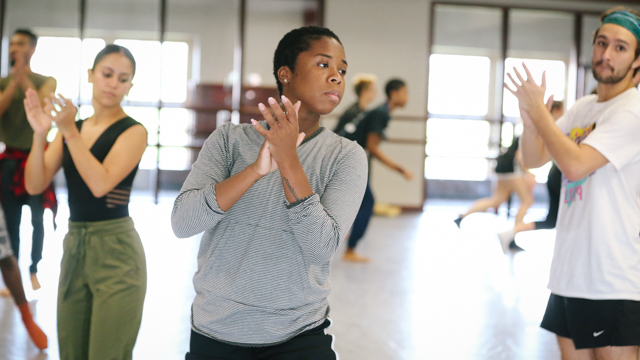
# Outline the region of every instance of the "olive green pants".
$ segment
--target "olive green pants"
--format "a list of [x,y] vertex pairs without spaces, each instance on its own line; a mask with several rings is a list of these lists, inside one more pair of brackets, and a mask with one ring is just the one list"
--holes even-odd
[[131,359],[141,321],[143,305],[146,289],[146,262],[143,248],[131,218],[127,217],[119,219],[95,222],[69,222],[69,231],[65,237],[59,287],[57,317],[60,356],[62,360],[116,360]]

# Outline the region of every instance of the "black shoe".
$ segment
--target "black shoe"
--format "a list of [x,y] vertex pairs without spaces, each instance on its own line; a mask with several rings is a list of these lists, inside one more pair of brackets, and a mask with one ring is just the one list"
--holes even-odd
[[524,249],[517,245],[515,241],[514,240],[509,243],[509,250],[514,251],[524,251]]
[[459,217],[457,219],[453,220],[455,224],[456,224],[459,229],[460,227],[460,225],[463,218]]

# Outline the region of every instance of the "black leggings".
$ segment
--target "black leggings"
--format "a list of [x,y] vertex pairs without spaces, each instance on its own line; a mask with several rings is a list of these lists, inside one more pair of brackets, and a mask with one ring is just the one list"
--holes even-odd
[[547,216],[544,221],[534,222],[536,229],[553,229],[556,225],[558,215],[562,178],[562,174],[559,168],[554,163],[549,172],[547,183],[547,185],[549,196],[549,208]]
[[360,207],[351,229],[347,245],[349,249],[355,249],[356,245],[364,235],[366,231],[371,218],[373,214],[374,202],[375,202],[369,183],[367,183],[364,196]]

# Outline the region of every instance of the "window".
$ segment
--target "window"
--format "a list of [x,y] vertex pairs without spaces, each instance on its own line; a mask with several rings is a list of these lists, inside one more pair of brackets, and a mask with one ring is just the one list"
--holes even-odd
[[469,115],[483,116],[487,115],[489,100],[489,89],[490,61],[488,57],[476,56],[432,54],[430,58],[429,67],[430,71],[429,82],[429,89],[428,112],[434,114]]
[[[491,156],[489,146],[492,126],[490,122],[482,119],[488,115],[489,107],[491,63],[490,58],[483,56],[433,54],[430,58],[429,93],[428,108],[430,115],[435,116],[427,121],[427,135],[425,175],[428,179],[447,179],[484,180],[487,176],[488,162],[485,157]],[[438,115],[450,115],[454,118],[437,118]],[[469,117],[476,119],[463,119]]]
[[425,161],[425,175],[427,179],[452,180],[452,179],[459,180],[479,181],[486,180],[489,167],[489,161],[483,158],[455,158],[433,157],[427,157]]
[[[78,96],[80,77],[79,69],[80,65],[81,44],[80,39],[68,37],[39,37],[37,49],[32,58],[31,67],[34,72],[54,77],[57,81],[56,93],[61,93],[64,97],[76,100]],[[65,49],[61,52],[59,49]]]
[[119,39],[114,43],[128,48],[136,60],[136,71],[134,85],[129,94],[129,101],[156,102],[160,99],[164,102],[175,103],[181,103],[186,100],[187,90],[188,46],[185,42],[165,42],[161,47],[159,41],[130,40]]
[[427,142],[426,151],[428,156],[459,157],[483,158],[488,156],[489,147],[490,125],[488,121],[478,121],[447,119],[431,118],[427,123]]
[[491,124],[487,121],[464,120],[432,118],[427,121],[427,141],[426,152],[428,156],[425,163],[425,176],[430,179],[484,180],[487,176],[488,162],[486,158],[489,153],[489,138],[491,130]]

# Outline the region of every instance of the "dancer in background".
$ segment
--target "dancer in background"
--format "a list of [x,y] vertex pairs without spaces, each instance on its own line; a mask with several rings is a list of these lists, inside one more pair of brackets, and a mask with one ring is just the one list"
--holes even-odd
[[[490,208],[497,210],[501,204],[507,201],[512,194],[517,194],[520,200],[520,206],[515,217],[516,226],[523,223],[523,219],[528,209],[534,202],[532,191],[535,184],[535,179],[531,173],[523,166],[519,150],[519,138],[514,138],[512,143],[505,153],[501,154],[497,159],[495,170],[497,181],[494,189],[490,197],[480,199],[474,202],[470,208],[465,213],[461,215],[454,221],[459,228],[463,219],[470,214],[478,212],[484,212]],[[501,242],[502,250],[506,253],[511,246],[516,246],[510,242]]]
[[334,132],[342,136],[348,137],[348,134],[352,134],[357,128],[358,123],[363,119],[366,114],[366,110],[368,106],[375,98],[377,94],[376,84],[377,82],[377,77],[372,74],[358,74],[353,77],[353,86],[358,99],[355,103],[344,112],[340,117],[337,125],[334,130]]
[[7,232],[2,211],[0,208],[0,269],[4,281],[9,291],[20,311],[23,323],[25,324],[28,333],[33,342],[41,350],[48,348],[48,341],[46,335],[34,321],[25,294],[18,264],[14,256],[13,256],[9,238]]
[[[32,72],[30,62],[36,48],[38,37],[28,29],[18,29],[12,35],[9,46],[9,58],[12,72],[5,78],[0,79],[0,140],[6,144],[6,149],[0,156],[0,197],[6,220],[7,229],[15,257],[19,258],[20,240],[20,227],[23,205],[29,205],[31,212],[31,221],[33,229],[30,274],[33,289],[37,291],[41,286],[37,277],[37,266],[42,257],[44,234],[43,216],[45,208],[50,208],[56,217],[57,203],[53,187],[49,184],[42,194],[29,195],[24,188],[24,165],[32,145],[33,133],[26,116],[24,105],[25,92],[29,89],[35,90],[42,103],[45,97],[56,90],[56,79]],[[2,295],[8,295],[5,290]]]
[[[527,231],[545,229],[551,229],[555,228],[558,215],[562,177],[562,173],[554,162],[549,171],[547,179],[547,186],[549,198],[549,203],[548,212],[545,220],[541,221],[517,224],[511,229],[505,232],[499,234],[501,244],[509,244],[513,241],[516,234],[520,232]],[[551,114],[554,120],[558,120],[564,113],[564,106],[562,102],[558,101],[554,101],[551,108]]]
[[[93,68],[88,71],[89,82],[93,84],[92,104],[95,113],[85,120],[75,121],[77,110],[70,100],[51,94],[43,109],[35,91],[28,90],[25,105],[28,119],[34,130],[33,145],[25,168],[25,185],[30,194],[39,194],[62,166],[67,181],[70,213],[69,231],[65,237],[58,294],[57,314],[59,347],[61,359],[131,359],[141,320],[146,288],[146,265],[143,247],[128,211],[131,188],[139,163],[147,144],[147,133],[144,127],[125,113],[120,104],[132,86],[132,80],[136,70],[135,61],[128,49],[117,45],[108,45],[96,55]],[[59,131],[52,143],[47,147],[46,138],[53,121],[57,123]]]
[[320,116],[331,112],[339,103],[344,92],[347,63],[343,47],[337,36],[328,29],[310,26],[292,30],[280,40],[273,58],[273,69],[283,105],[271,98],[259,107],[266,121],[235,125],[229,123],[217,128],[206,141],[174,205],[172,223],[175,234],[182,239],[203,232],[194,284],[196,295],[192,308],[192,330],[188,360],[259,359],[293,359],[326,360],[338,358],[333,348],[333,338],[325,332],[330,323],[328,298],[330,291],[329,273],[332,259],[355,217],[366,186],[367,163],[365,154],[361,147],[320,126]]
[[[399,79],[392,79],[385,85],[385,93],[387,97],[387,101],[369,112],[364,117],[358,124],[354,132],[346,134],[347,139],[354,140],[367,151],[370,156],[376,158],[384,165],[400,173],[408,180],[413,179],[413,174],[408,170],[391,159],[381,150],[380,145],[385,136],[385,131],[391,118],[391,112],[398,108],[404,107],[408,99],[408,90],[404,81]],[[375,200],[368,181],[364,197],[350,233],[346,251],[343,257],[344,261],[367,263],[370,259],[355,252],[356,246],[365,233],[372,215]]]

